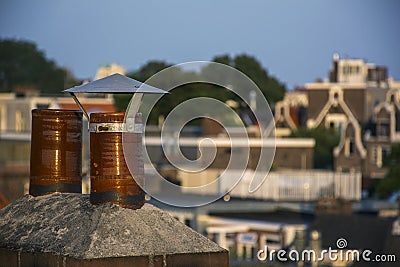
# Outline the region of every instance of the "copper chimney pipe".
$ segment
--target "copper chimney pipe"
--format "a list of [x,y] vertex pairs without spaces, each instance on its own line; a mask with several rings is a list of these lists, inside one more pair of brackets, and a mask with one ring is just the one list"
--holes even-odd
[[[92,204],[100,204],[110,202],[125,208],[138,209],[144,205],[144,192],[133,179],[133,175],[141,179],[144,175],[143,161],[141,148],[142,144],[142,132],[124,133],[124,141],[128,143],[132,151],[129,152],[130,157],[134,160],[135,167],[133,173],[131,173],[126,163],[123,151],[122,134],[125,130],[124,118],[125,113],[121,112],[119,113],[92,113],[90,117],[90,171],[91,189],[90,200]],[[135,121],[141,123],[141,117],[139,113],[136,116]]]
[[48,109],[33,109],[32,114],[31,143],[30,176],[30,180],[29,195],[38,196],[57,192],[68,193],[81,193],[82,171],[82,111]]

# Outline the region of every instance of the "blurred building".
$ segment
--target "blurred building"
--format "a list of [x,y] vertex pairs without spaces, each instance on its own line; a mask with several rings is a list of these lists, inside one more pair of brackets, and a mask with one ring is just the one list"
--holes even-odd
[[124,67],[120,65],[113,63],[110,65],[100,66],[97,71],[94,80],[100,79],[117,73],[122,75],[126,75],[126,71]]
[[[188,131],[183,131],[179,139],[180,149],[187,158],[194,160],[198,158],[201,154],[199,149],[200,145],[205,153],[214,150],[215,144],[216,152],[215,157],[209,168],[216,169],[225,169],[230,161],[233,166],[239,166],[241,162],[248,162],[247,168],[254,170],[258,166],[261,150],[266,149],[268,153],[274,153],[272,165],[274,169],[293,169],[308,170],[313,168],[313,163],[315,140],[311,138],[271,138],[263,141],[256,137],[257,133],[253,132],[250,126],[248,132],[249,138],[241,136],[239,131],[236,136],[234,127],[228,131],[234,136],[228,137],[221,126],[217,123],[213,123],[211,119],[202,119],[208,121],[202,124],[202,127],[195,127]],[[149,136],[146,140],[146,144],[150,158],[157,163],[162,165],[165,161],[165,155],[162,149],[166,149],[169,154],[178,156],[179,152],[176,148],[176,137],[179,133],[178,132],[172,133],[167,137],[162,140],[158,137],[160,129],[147,127],[146,130],[146,135],[155,135],[156,137]],[[213,143],[202,142],[206,136],[212,138]],[[234,158],[230,157],[233,153],[236,157]],[[234,143],[233,147],[231,141]]]
[[276,136],[279,137],[289,136],[292,131],[296,130],[300,127],[306,126],[306,121],[308,102],[307,92],[302,88],[297,88],[295,91],[286,93],[283,100],[276,103],[275,106],[275,112],[274,116],[276,129]]
[[400,82],[394,80],[388,76],[388,71],[386,67],[368,63],[361,59],[341,59],[336,53],[333,58],[333,63],[329,73],[329,78],[306,84],[304,90],[298,90],[288,93],[282,101],[277,103],[275,111],[275,117],[277,128],[277,134],[281,136],[289,135],[291,131],[303,126],[310,128],[324,127],[337,129],[341,136],[339,144],[334,150],[334,170],[341,172],[361,172],[366,186],[371,180],[383,178],[386,172],[383,163],[386,156],[390,154],[390,148],[392,144],[400,141]]
[[[146,128],[146,136],[144,140],[147,155],[159,172],[169,181],[182,186],[182,192],[188,194],[198,194],[196,187],[212,183],[213,187],[209,189],[208,194],[223,195],[228,194],[233,197],[278,201],[317,201],[322,198],[339,198],[354,201],[361,200],[361,172],[346,173],[340,172],[313,170],[313,160],[315,140],[310,138],[277,138],[264,140],[254,137],[247,138],[239,136],[228,137],[217,130],[221,128],[218,123],[214,129],[207,123],[206,137],[212,137],[213,142],[204,142],[205,138],[203,133],[195,127],[189,128],[184,127],[178,140],[178,132],[164,135],[161,140],[158,127]],[[248,189],[253,178],[256,173],[265,177],[265,181],[255,193],[249,193]],[[241,177],[240,181],[232,190],[230,182],[224,184],[224,179],[217,179],[223,175],[234,179]],[[192,161],[196,161],[197,169],[204,169],[198,172],[185,171],[185,165],[188,170],[194,166],[188,166],[183,156]],[[275,153],[271,159],[267,158],[260,162],[260,153],[263,149],[265,153]],[[183,167],[183,169],[176,168],[171,164],[171,160]],[[272,171],[268,173],[268,168],[272,161]],[[193,137],[197,133],[202,137]],[[154,186],[161,189],[160,185]],[[234,135],[234,131],[229,130]]]

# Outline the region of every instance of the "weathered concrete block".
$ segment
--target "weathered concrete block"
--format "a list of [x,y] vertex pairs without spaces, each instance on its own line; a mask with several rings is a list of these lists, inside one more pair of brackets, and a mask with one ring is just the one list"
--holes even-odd
[[0,265],[9,266],[153,266],[228,266],[228,252],[213,242],[181,223],[166,212],[147,204],[137,210],[125,209],[113,204],[106,204],[97,206],[90,203],[89,197],[79,194],[61,194],[57,193],[38,197],[26,195],[0,211]]

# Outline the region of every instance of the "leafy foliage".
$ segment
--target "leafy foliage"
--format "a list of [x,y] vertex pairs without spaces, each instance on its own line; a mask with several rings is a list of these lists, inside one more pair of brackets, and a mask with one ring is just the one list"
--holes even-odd
[[73,86],[76,82],[71,72],[57,66],[54,61],[47,59],[43,52],[39,51],[37,47],[34,43],[27,41],[22,41],[9,39],[0,40],[0,91],[7,92],[14,90],[18,87],[28,87],[36,89],[44,93],[59,93],[64,89]]
[[391,193],[395,191],[400,190],[400,144],[396,143],[398,144],[393,144],[391,148],[391,152],[385,160],[384,165],[388,170],[388,171],[383,180],[377,185],[376,192],[382,197],[387,197]]
[[265,70],[257,60],[253,57],[245,55],[239,55],[233,59],[234,64],[233,66],[247,75],[254,81],[261,90],[265,96],[269,103],[275,103],[283,99],[286,90],[285,85],[281,83],[274,77],[269,76],[267,70]]
[[[240,55],[232,58],[228,55],[224,55],[213,58],[213,61],[234,67],[246,74],[257,84],[270,103],[274,103],[282,99],[286,90],[284,85],[275,78],[269,76],[267,72],[255,58],[247,55]],[[230,99],[233,99],[240,102],[241,100],[236,97],[233,93],[226,89],[215,85],[202,83],[192,83],[178,87],[173,90],[171,95],[165,95],[154,108],[150,117],[150,122],[155,123],[159,115],[165,116],[177,105],[188,99],[202,96],[217,99],[224,102]],[[161,61],[150,61],[138,70],[131,73],[128,76],[140,81],[144,82],[153,75],[171,65]],[[194,80],[201,80],[202,75],[209,75],[207,67],[198,72],[182,71],[176,70],[165,82],[166,87],[171,84],[174,84],[174,81],[184,75],[188,76]],[[116,103],[119,110],[125,110],[130,98],[129,96],[120,95],[115,97]]]
[[290,137],[314,138],[316,142],[314,152],[314,168],[319,169],[333,169],[333,150],[338,144],[340,140],[340,136],[338,132],[334,129],[327,128],[323,127],[319,127],[314,129],[301,128],[293,132]]

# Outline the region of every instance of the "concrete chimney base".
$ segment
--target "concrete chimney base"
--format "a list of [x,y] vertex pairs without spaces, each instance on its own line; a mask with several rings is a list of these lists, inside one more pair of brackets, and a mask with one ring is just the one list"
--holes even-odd
[[26,195],[0,211],[0,266],[141,266],[229,266],[227,251],[208,239],[184,225],[164,211],[147,204],[137,210],[125,209],[113,204],[106,204],[97,206],[90,203],[89,196],[78,194],[57,193],[38,197]]

